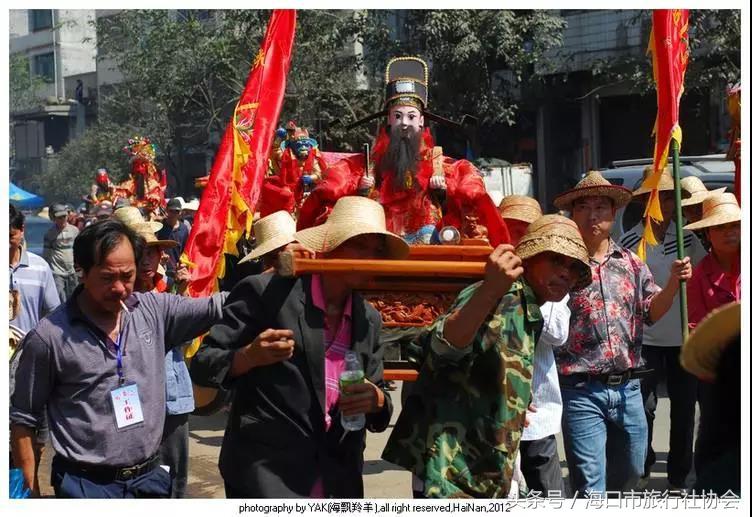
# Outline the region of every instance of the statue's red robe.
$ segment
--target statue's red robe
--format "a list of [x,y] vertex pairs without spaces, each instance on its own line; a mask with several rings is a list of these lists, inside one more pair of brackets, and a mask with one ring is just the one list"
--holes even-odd
[[303,186],[300,180],[301,176],[307,174],[321,174],[327,167],[326,163],[318,149],[311,149],[307,158],[302,161],[297,159],[289,147],[282,153],[279,164],[279,169],[275,175],[265,177],[262,185],[258,209],[262,218],[277,211],[287,211],[293,214],[303,198],[304,192]]
[[[487,228],[488,238],[493,246],[510,242],[509,232],[495,205],[487,193],[483,181],[476,168],[468,160],[457,160],[441,155],[434,145],[430,131],[427,127],[423,132],[415,184],[409,189],[397,188],[394,184],[394,174],[386,173],[378,190],[374,189],[372,196],[385,208],[387,229],[400,235],[412,234],[428,224],[438,227],[453,226],[461,230],[466,227],[465,217],[477,217],[477,222]],[[337,200],[342,196],[356,195],[359,183],[365,172],[365,155],[357,154],[343,159],[329,166],[324,178],[303,203],[298,216],[298,230],[323,223]],[[430,196],[429,181],[435,170],[440,168],[446,180],[447,192],[443,214],[435,205]],[[374,146],[371,158],[376,165],[383,158],[388,146],[388,135],[382,127]]]

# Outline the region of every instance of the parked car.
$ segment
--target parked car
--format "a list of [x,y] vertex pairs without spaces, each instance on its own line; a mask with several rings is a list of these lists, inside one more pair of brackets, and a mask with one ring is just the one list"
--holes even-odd
[[44,234],[55,224],[48,219],[35,215],[26,215],[24,226],[24,238],[27,250],[32,252],[40,256],[43,254],[44,240]]
[[[726,187],[727,192],[734,193],[734,163],[725,159],[725,155],[707,155],[703,156],[689,156],[680,158],[681,167],[680,172],[682,178],[690,175],[699,177],[703,182],[708,190]],[[642,183],[644,168],[652,163],[652,159],[614,161],[611,167],[600,171],[604,178],[608,180],[613,184],[626,187],[633,191],[639,187]],[[612,231],[613,238],[617,239],[623,234],[639,222],[643,215],[644,207],[641,203],[633,201],[628,205],[618,211]]]

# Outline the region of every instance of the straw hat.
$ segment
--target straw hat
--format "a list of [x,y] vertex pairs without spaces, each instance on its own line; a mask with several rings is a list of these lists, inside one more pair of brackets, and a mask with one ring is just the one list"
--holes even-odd
[[[664,167],[661,173],[657,187],[658,191],[674,191],[674,182],[672,173],[668,167]],[[641,186],[633,192],[633,197],[651,193],[651,189],[646,188],[644,184],[648,177],[652,173],[653,169],[652,166],[647,166],[643,171],[643,180]]]
[[112,217],[123,223],[127,226],[132,226],[138,224],[148,224],[152,232],[156,233],[162,229],[163,224],[159,222],[146,222],[138,208],[133,206],[126,206],[119,208],[113,212]]
[[734,194],[728,193],[724,193],[716,195],[708,196],[703,202],[702,219],[694,223],[684,226],[685,230],[693,230],[721,225],[728,223],[741,221],[741,210]]
[[239,261],[239,264],[244,263],[262,256],[276,249],[295,241],[296,223],[288,211],[277,211],[255,222],[253,229],[256,240],[256,247],[247,255]]
[[178,241],[170,240],[160,240],[156,237],[155,233],[163,227],[162,223],[145,221],[140,211],[137,207],[127,206],[114,211],[112,217],[132,229],[142,237],[148,246],[158,246],[164,248],[172,248],[179,245]]
[[537,200],[529,196],[517,195],[510,195],[503,198],[499,206],[499,213],[505,219],[512,219],[519,220],[524,222],[531,223],[539,218],[543,215],[540,205]]
[[147,246],[154,246],[167,249],[177,247],[179,243],[173,240],[161,240],[157,238],[149,223],[144,222],[142,223],[136,223],[127,225],[132,229],[140,236],[144,239]]
[[703,381],[712,382],[716,381],[716,371],[721,357],[725,349],[733,339],[740,335],[741,329],[741,304],[737,302],[732,302],[714,310],[703,319],[691,334],[681,350],[680,361],[683,368]]
[[571,219],[558,215],[545,215],[532,222],[516,248],[516,254],[523,260],[547,251],[563,255],[577,260],[580,267],[580,275],[573,289],[581,289],[588,286],[592,281],[592,275],[589,263],[589,255],[577,225]]
[[324,253],[332,251],[349,239],[362,235],[374,234],[385,236],[390,258],[397,259],[405,258],[409,253],[409,245],[400,237],[386,230],[385,214],[382,206],[377,202],[368,198],[359,196],[345,196],[338,200],[327,220],[324,224],[299,231],[295,235],[296,240],[310,249],[318,253]]
[[681,201],[681,207],[691,206],[702,203],[706,198],[712,195],[717,195],[725,192],[726,187],[722,187],[711,191],[708,191],[701,179],[695,176],[689,176],[682,179],[680,183],[683,193],[684,194],[689,194],[689,196]]
[[617,209],[627,205],[631,199],[632,193],[629,189],[612,184],[602,176],[600,172],[596,171],[590,171],[574,188],[561,194],[555,198],[553,202],[556,208],[563,210],[570,210],[574,201],[580,198],[602,196],[610,198],[613,200]]

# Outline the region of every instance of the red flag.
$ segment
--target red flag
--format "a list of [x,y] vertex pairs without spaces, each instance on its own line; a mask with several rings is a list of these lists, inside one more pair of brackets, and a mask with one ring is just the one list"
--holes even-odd
[[225,270],[224,253],[238,255],[237,243],[244,232],[250,232],[253,214],[268,165],[268,159],[286,88],[286,79],[290,64],[296,24],[296,12],[292,10],[274,10],[260,49],[253,63],[243,92],[234,110],[233,118],[227,125],[205,189],[181,260],[190,267],[192,279],[187,292],[191,296],[207,296],[218,289],[217,280],[224,277]]
[[657,92],[657,115],[653,132],[655,140],[653,171],[645,181],[644,186],[651,189],[650,197],[644,213],[645,221],[645,234],[638,248],[638,256],[645,258],[645,244],[657,245],[651,226],[651,218],[661,222],[664,218],[661,212],[657,187],[661,173],[666,164],[672,138],[680,147],[682,139],[681,129],[679,125],[679,106],[684,87],[684,77],[689,57],[688,29],[689,11],[684,9],[655,9],[652,14],[653,24],[648,51],[652,56],[653,74]]

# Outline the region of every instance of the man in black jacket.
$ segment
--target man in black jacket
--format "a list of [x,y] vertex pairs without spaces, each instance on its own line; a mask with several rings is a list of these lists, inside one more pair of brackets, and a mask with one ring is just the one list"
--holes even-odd
[[[390,397],[383,389],[383,348],[379,341],[381,316],[351,289],[365,279],[356,274],[316,275],[288,278],[269,273],[245,278],[232,291],[223,310],[223,321],[214,326],[190,364],[194,383],[234,388],[232,407],[218,463],[228,497],[267,498],[304,497],[363,498],[362,474],[365,431],[378,432],[386,430],[393,410]],[[323,258],[404,258],[409,246],[400,238],[386,231],[382,206],[364,197],[341,197],[325,224],[296,233],[296,240]],[[343,368],[344,350],[356,351],[363,367],[366,381],[347,388],[347,395],[338,393],[337,380]],[[341,425],[341,414],[352,415],[366,413],[366,429],[346,432]]]

